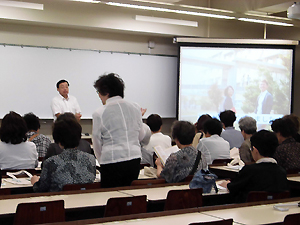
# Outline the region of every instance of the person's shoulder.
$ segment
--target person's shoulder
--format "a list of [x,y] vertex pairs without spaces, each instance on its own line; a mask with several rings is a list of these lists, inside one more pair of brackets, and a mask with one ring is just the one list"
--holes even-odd
[[31,148],[36,148],[36,147],[35,143],[34,143],[30,141],[27,141],[19,143],[25,146],[27,146]]

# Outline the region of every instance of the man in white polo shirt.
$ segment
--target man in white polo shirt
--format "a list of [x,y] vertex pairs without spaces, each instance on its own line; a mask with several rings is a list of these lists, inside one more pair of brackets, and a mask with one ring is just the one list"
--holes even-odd
[[77,120],[79,121],[82,115],[81,114],[81,110],[78,103],[76,98],[73,96],[69,95],[69,85],[68,81],[64,80],[61,80],[57,82],[56,86],[59,93],[59,95],[53,98],[51,104],[51,108],[53,113],[54,119],[55,120],[61,114],[66,112],[70,112],[74,114]]

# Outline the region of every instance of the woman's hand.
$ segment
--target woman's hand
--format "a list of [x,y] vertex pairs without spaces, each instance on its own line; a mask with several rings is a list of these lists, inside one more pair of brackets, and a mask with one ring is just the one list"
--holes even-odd
[[31,178],[31,184],[34,185],[38,180],[39,182],[39,177],[35,175]]

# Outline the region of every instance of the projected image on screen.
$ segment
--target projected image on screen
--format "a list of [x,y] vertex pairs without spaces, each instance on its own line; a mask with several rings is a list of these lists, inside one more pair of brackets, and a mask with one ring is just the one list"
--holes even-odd
[[293,57],[293,49],[287,49],[239,48],[194,47],[188,47],[180,46],[180,53],[179,92],[179,102],[178,119],[196,122],[199,116],[207,113],[214,117],[218,118],[220,112],[226,110],[231,110],[236,112],[237,120],[245,115],[249,115],[256,119],[260,129],[268,127],[269,121],[290,113],[291,107],[292,55]]

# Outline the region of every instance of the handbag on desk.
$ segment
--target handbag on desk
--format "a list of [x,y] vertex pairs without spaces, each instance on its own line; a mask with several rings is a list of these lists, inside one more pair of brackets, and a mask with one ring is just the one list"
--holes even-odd
[[213,187],[214,187],[215,190],[217,194],[218,193],[218,189],[216,185],[216,182],[217,176],[209,171],[209,170],[206,171],[202,169],[198,171],[197,171],[190,183],[189,186],[192,189],[198,188],[202,188],[203,189],[203,193],[210,193]]

